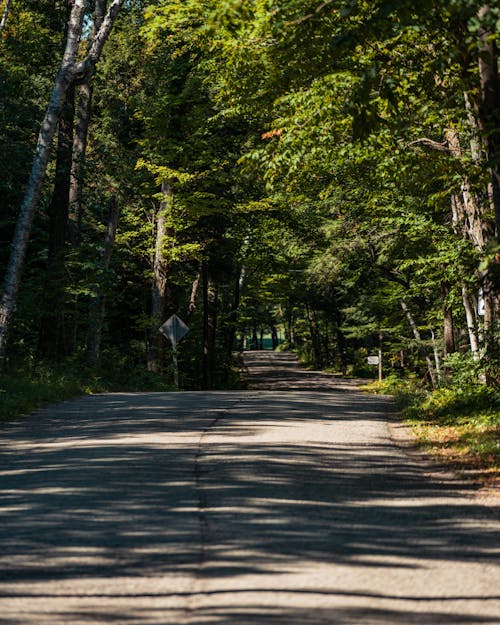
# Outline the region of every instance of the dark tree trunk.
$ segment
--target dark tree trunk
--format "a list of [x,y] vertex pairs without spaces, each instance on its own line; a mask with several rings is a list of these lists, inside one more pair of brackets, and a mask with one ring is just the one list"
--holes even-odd
[[[69,232],[71,244],[75,247],[79,245],[81,237],[83,184],[85,159],[89,127],[90,123],[93,91],[92,83],[95,67],[88,74],[77,90],[77,116],[74,137],[69,196]],[[92,34],[89,44],[89,50],[93,38],[102,25],[106,8],[107,0],[96,0],[94,14]]]
[[337,306],[336,311],[336,335],[341,368],[342,374],[346,376],[347,370],[347,353],[346,342],[344,334],[342,330],[342,314],[339,308]]
[[201,267],[192,283],[190,298],[185,317],[187,323],[193,313],[196,309],[196,304],[198,296],[199,288],[201,277]]
[[47,358],[55,358],[66,355],[69,350],[65,324],[65,306],[66,302],[65,291],[65,253],[67,236],[69,191],[73,136],[74,106],[74,84],[68,88],[66,100],[58,125],[58,142],[54,189],[48,209],[49,225],[48,259],[45,280],[43,312],[39,334],[38,351],[41,356]]
[[254,323],[252,330],[251,349],[256,350],[258,349],[258,345],[257,328],[255,324]]
[[271,329],[272,343],[273,350],[276,350],[279,344],[278,334],[276,326],[275,326],[273,322],[271,325]]
[[82,206],[84,165],[90,116],[92,93],[92,87],[87,83],[79,86],[78,93],[78,99],[77,116],[73,146],[71,172],[69,195],[69,232],[71,244],[75,247],[79,245],[81,240]]
[[208,390],[214,388],[215,378],[215,358],[217,317],[218,301],[217,287],[206,264],[204,263],[203,272],[203,355],[202,359],[203,373],[202,381],[204,390]]
[[306,311],[309,324],[309,328],[311,340],[313,351],[314,362],[315,366],[321,368],[323,363],[322,362],[321,339],[318,330],[318,326],[315,311],[306,303]]
[[[238,313],[240,305],[241,271],[234,283],[234,291],[230,309],[226,322],[224,325],[224,336],[226,356],[231,360],[236,341],[236,334],[238,318]],[[227,374],[230,373],[228,369]]]
[[163,339],[158,329],[165,320],[167,278],[168,272],[168,261],[165,256],[165,241],[167,234],[166,216],[171,212],[173,197],[173,191],[169,183],[162,182],[162,200],[156,216],[156,239],[153,266],[153,277],[151,297],[151,327],[147,360],[147,369],[158,373],[161,369],[161,357],[163,349]]
[[102,330],[104,321],[105,309],[106,280],[109,269],[110,262],[118,225],[119,209],[116,194],[110,198],[109,205],[109,214],[108,218],[107,231],[101,256],[100,267],[102,274],[102,278],[97,286],[95,293],[90,305],[89,324],[87,343],[87,358],[92,364],[96,365],[100,359]]

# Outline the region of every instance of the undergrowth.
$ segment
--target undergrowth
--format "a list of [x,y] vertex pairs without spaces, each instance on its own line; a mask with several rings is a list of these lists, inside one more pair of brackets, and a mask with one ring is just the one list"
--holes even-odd
[[413,379],[400,380],[395,376],[390,376],[381,382],[375,382],[364,387],[367,391],[394,395],[406,424],[410,426],[420,446],[447,463],[464,475],[485,486],[500,484],[500,392],[481,384],[467,384],[459,386],[447,386],[431,391],[423,388]]
[[115,360],[114,364],[106,363],[97,370],[75,360],[59,364],[45,363],[32,363],[28,362],[12,364],[0,375],[0,421],[7,421],[28,413],[45,405],[61,401],[81,395],[113,391],[168,391],[174,389],[165,374],[156,374],[143,369],[122,367]]

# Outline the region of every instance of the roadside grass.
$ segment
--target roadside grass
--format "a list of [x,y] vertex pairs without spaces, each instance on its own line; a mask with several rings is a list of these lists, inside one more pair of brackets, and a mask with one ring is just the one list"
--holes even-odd
[[399,380],[391,376],[383,381],[366,385],[362,388],[370,392],[394,395],[405,423],[410,427],[420,448],[425,450],[463,476],[483,487],[500,486],[500,393],[482,385],[467,385],[460,387],[443,387],[433,391],[427,391],[418,386],[415,380]]
[[165,381],[165,376],[146,371],[122,368],[102,368],[97,372],[89,367],[73,361],[60,364],[37,363],[27,367],[12,365],[0,374],[0,422],[12,420],[46,405],[62,401],[77,396],[105,392],[132,391],[170,391],[174,388]]

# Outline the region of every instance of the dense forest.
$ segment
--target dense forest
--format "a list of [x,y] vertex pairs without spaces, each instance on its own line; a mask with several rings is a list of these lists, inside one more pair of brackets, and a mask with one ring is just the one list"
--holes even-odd
[[310,365],[355,376],[413,377],[428,387],[472,383],[495,389],[500,386],[500,90],[498,67],[499,4],[466,0],[324,0],[94,0],[3,0],[0,28],[0,268],[5,278],[0,313],[0,358],[4,371],[35,368],[46,362],[136,380],[145,387],[161,380],[172,383],[172,347],[157,328],[174,313],[191,328],[178,347],[181,387],[204,389],[237,386],[233,357],[243,346],[292,348]]

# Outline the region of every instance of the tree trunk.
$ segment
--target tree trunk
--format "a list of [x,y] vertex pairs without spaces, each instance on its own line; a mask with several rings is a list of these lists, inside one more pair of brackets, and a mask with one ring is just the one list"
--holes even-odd
[[257,328],[255,323],[252,328],[251,346],[249,347],[253,350],[257,350],[258,349],[258,345]]
[[203,389],[208,390],[214,388],[215,374],[215,356],[217,315],[218,301],[217,287],[211,276],[206,264],[204,264],[203,271],[203,354],[202,362],[203,368]]
[[442,380],[441,364],[440,360],[440,356],[436,340],[434,330],[430,329],[432,345],[435,365],[435,370],[437,382],[439,384],[441,384]]
[[54,85],[50,101],[39,134],[36,151],[28,184],[17,221],[11,246],[11,251],[7,266],[3,294],[0,306],[0,368],[5,360],[8,338],[17,304],[17,299],[26,252],[33,221],[49,159],[54,136],[69,85],[72,83],[77,73],[83,75],[96,65],[117,14],[124,0],[113,0],[101,27],[95,37],[87,58],[75,65],[85,12],[88,0],[75,0],[70,16],[64,54]]
[[[238,319],[238,313],[240,305],[241,293],[240,289],[242,284],[242,271],[241,269],[234,282],[234,292],[228,315],[227,313],[226,322],[224,325],[224,336],[226,356],[231,360],[236,342],[236,334]],[[227,376],[229,373],[229,368],[226,372]]]
[[196,304],[198,296],[199,288],[201,277],[201,267],[194,278],[192,285],[190,298],[186,313],[186,323],[196,309]]
[[378,338],[378,381],[381,382],[383,378],[383,333],[379,331]]
[[318,331],[317,321],[315,313],[313,309],[306,303],[306,311],[309,324],[309,328],[315,364],[316,367],[321,368],[322,363],[321,340]]
[[271,322],[271,328],[272,346],[273,350],[276,350],[279,344],[278,333],[277,329],[274,323],[275,322]]
[[69,231],[71,244],[76,247],[80,244],[81,236],[83,183],[84,165],[90,117],[92,94],[92,87],[87,83],[79,86],[78,93],[78,97],[77,118],[73,143],[71,173],[69,193]]
[[420,333],[413,317],[408,307],[402,298],[400,300],[400,304],[407,318],[409,324],[411,328],[415,339],[420,347],[420,349],[425,359],[429,376],[433,387],[436,388],[436,381],[434,372],[432,362],[425,349],[423,346],[423,342]]
[[33,221],[48,163],[53,139],[64,102],[67,90],[73,79],[74,66],[87,0],[76,0],[70,16],[66,45],[62,61],[54,85],[51,97],[41,128],[38,139],[35,157],[27,187],[16,224],[7,268],[3,295],[0,307],[0,365],[5,358],[8,337],[17,303],[17,298],[26,251]]
[[470,347],[474,360],[478,361],[480,356],[479,353],[479,341],[476,329],[476,319],[468,295],[467,289],[464,284],[462,288],[462,299],[466,317],[467,327],[469,337]]
[[147,369],[158,373],[161,369],[161,359],[163,340],[158,329],[165,320],[167,276],[168,272],[168,262],[165,255],[165,241],[167,233],[167,215],[172,211],[173,193],[171,185],[163,181],[161,191],[163,197],[156,216],[156,238],[153,265],[153,277],[151,297],[151,327],[149,345],[147,356]]
[[[85,159],[89,127],[90,123],[93,90],[92,81],[96,66],[79,86],[78,93],[77,117],[74,137],[69,195],[69,230],[71,245],[79,246],[81,235],[83,183]],[[100,28],[104,19],[107,0],[96,0],[93,23],[92,34],[89,44],[90,49],[93,39]]]
[[289,348],[291,349],[295,349],[296,343],[294,317],[293,305],[291,303],[287,308],[287,324]]
[[10,4],[11,0],[6,0],[4,9],[0,23],[0,33],[5,28],[7,21],[9,13]]
[[483,134],[487,157],[491,175],[491,196],[495,217],[495,235],[499,240],[500,234],[500,84],[498,70],[499,55],[495,37],[496,33],[486,26],[484,21],[491,17],[490,6],[486,4],[479,9],[478,16],[482,23],[479,32],[479,43],[478,47],[480,88],[478,109],[479,117],[479,126]]
[[106,237],[104,243],[100,263],[103,278],[97,286],[95,294],[91,302],[89,317],[89,325],[87,341],[87,358],[93,365],[97,364],[100,358],[102,330],[104,320],[105,308],[106,275],[109,269],[113,246],[115,241],[118,224],[119,213],[119,209],[116,195],[112,195],[109,202],[109,212]]
[[66,100],[58,125],[58,142],[55,177],[55,182],[50,204],[48,208],[49,226],[48,256],[45,280],[43,312],[39,334],[38,351],[41,356],[47,358],[54,358],[68,354],[68,345],[65,328],[65,255],[68,219],[69,179],[70,175],[73,137],[74,107],[74,84],[68,88]]

